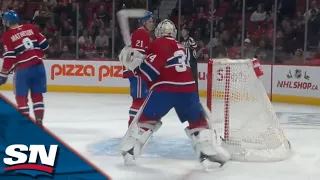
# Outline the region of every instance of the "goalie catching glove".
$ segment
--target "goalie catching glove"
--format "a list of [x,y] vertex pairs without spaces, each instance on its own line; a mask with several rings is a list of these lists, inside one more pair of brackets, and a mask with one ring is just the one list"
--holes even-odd
[[132,71],[133,71],[142,63],[145,58],[145,55],[136,50],[131,47],[124,47],[121,51],[119,55],[119,59],[122,64],[128,69]]

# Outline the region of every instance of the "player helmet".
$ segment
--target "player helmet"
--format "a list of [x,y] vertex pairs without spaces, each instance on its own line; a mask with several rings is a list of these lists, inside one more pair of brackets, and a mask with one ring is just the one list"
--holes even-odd
[[155,30],[155,35],[157,38],[164,37],[169,37],[176,38],[177,32],[177,30],[175,24],[171,21],[167,19],[164,20],[160,22]]
[[149,19],[153,19],[153,15],[152,12],[148,11],[146,11],[146,13],[144,17],[138,19],[139,22],[142,23],[143,23],[149,20]]
[[138,19],[138,20],[140,23],[146,30],[151,31],[154,29],[153,17],[152,12],[148,11],[146,11],[145,14],[145,16],[141,18]]
[[19,17],[17,13],[13,10],[10,10],[4,13],[2,19],[3,19],[3,23],[5,26],[8,22],[10,25],[17,24],[19,21]]

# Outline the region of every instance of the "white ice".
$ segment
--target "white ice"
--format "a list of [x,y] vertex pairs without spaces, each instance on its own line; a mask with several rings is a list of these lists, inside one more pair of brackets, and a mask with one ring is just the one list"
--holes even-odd
[[[122,157],[116,156],[97,155],[88,151],[88,145],[100,141],[123,136],[127,128],[128,108],[130,105],[130,97],[126,95],[94,94],[56,93],[47,93],[45,96],[46,111],[44,124],[55,134],[91,161],[98,167],[109,175],[114,180],[315,180],[320,178],[320,128],[295,129],[286,127],[285,130],[293,147],[294,154],[290,159],[281,162],[263,163],[257,163],[231,162],[227,163],[223,170],[209,173],[203,172],[195,161],[189,160],[166,159],[154,158],[141,158],[137,166],[129,167],[123,165]],[[170,112],[163,120],[163,125],[155,136],[164,137],[186,138],[184,131],[185,126],[178,121],[174,112]],[[287,112],[320,113],[320,108],[318,107],[295,105],[290,105],[274,103],[274,106],[277,112]],[[14,101],[14,97],[12,92],[4,91],[0,91],[2,93],[11,100]]]

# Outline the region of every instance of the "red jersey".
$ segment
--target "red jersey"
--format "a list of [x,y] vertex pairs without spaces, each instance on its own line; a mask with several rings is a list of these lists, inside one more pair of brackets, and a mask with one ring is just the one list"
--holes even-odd
[[8,72],[16,68],[23,68],[35,65],[36,64],[42,63],[43,51],[49,47],[48,43],[46,39],[40,32],[37,26],[30,24],[25,24],[11,29],[7,32],[2,35],[2,41],[4,48],[3,58],[4,60],[2,68],[2,71],[6,71]]
[[182,44],[181,44],[173,38],[169,38],[159,38],[150,44],[146,60],[139,66],[138,74],[142,76],[140,77],[148,83],[149,90],[159,91],[180,92],[193,92],[197,90],[197,86],[192,75],[191,69],[189,63],[187,59],[185,50]]
[[[131,47],[137,50],[143,54],[146,54],[146,52],[152,40],[152,39],[149,32],[143,27],[142,27],[140,28],[139,28],[132,33],[131,40]],[[134,74],[132,71],[128,70],[124,70],[123,75],[124,78],[127,78],[131,76],[134,76]]]
[[150,34],[145,28],[141,27],[142,28],[139,28],[132,33],[131,40],[131,47],[139,51],[144,54],[146,54],[146,52],[152,40]]

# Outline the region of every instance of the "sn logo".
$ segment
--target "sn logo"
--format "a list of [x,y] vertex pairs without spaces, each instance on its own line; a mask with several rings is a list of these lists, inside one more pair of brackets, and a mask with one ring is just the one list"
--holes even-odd
[[[40,171],[52,174],[57,154],[58,149],[58,145],[50,145],[50,147],[47,154],[47,150],[45,146],[46,145],[30,145],[29,147],[23,144],[13,144],[15,145],[11,145],[6,148],[5,152],[8,157],[4,158],[3,159],[4,164],[8,165],[9,166],[3,169],[4,171],[25,170],[33,170]],[[40,159],[41,163],[42,164],[37,164],[38,157]]]

